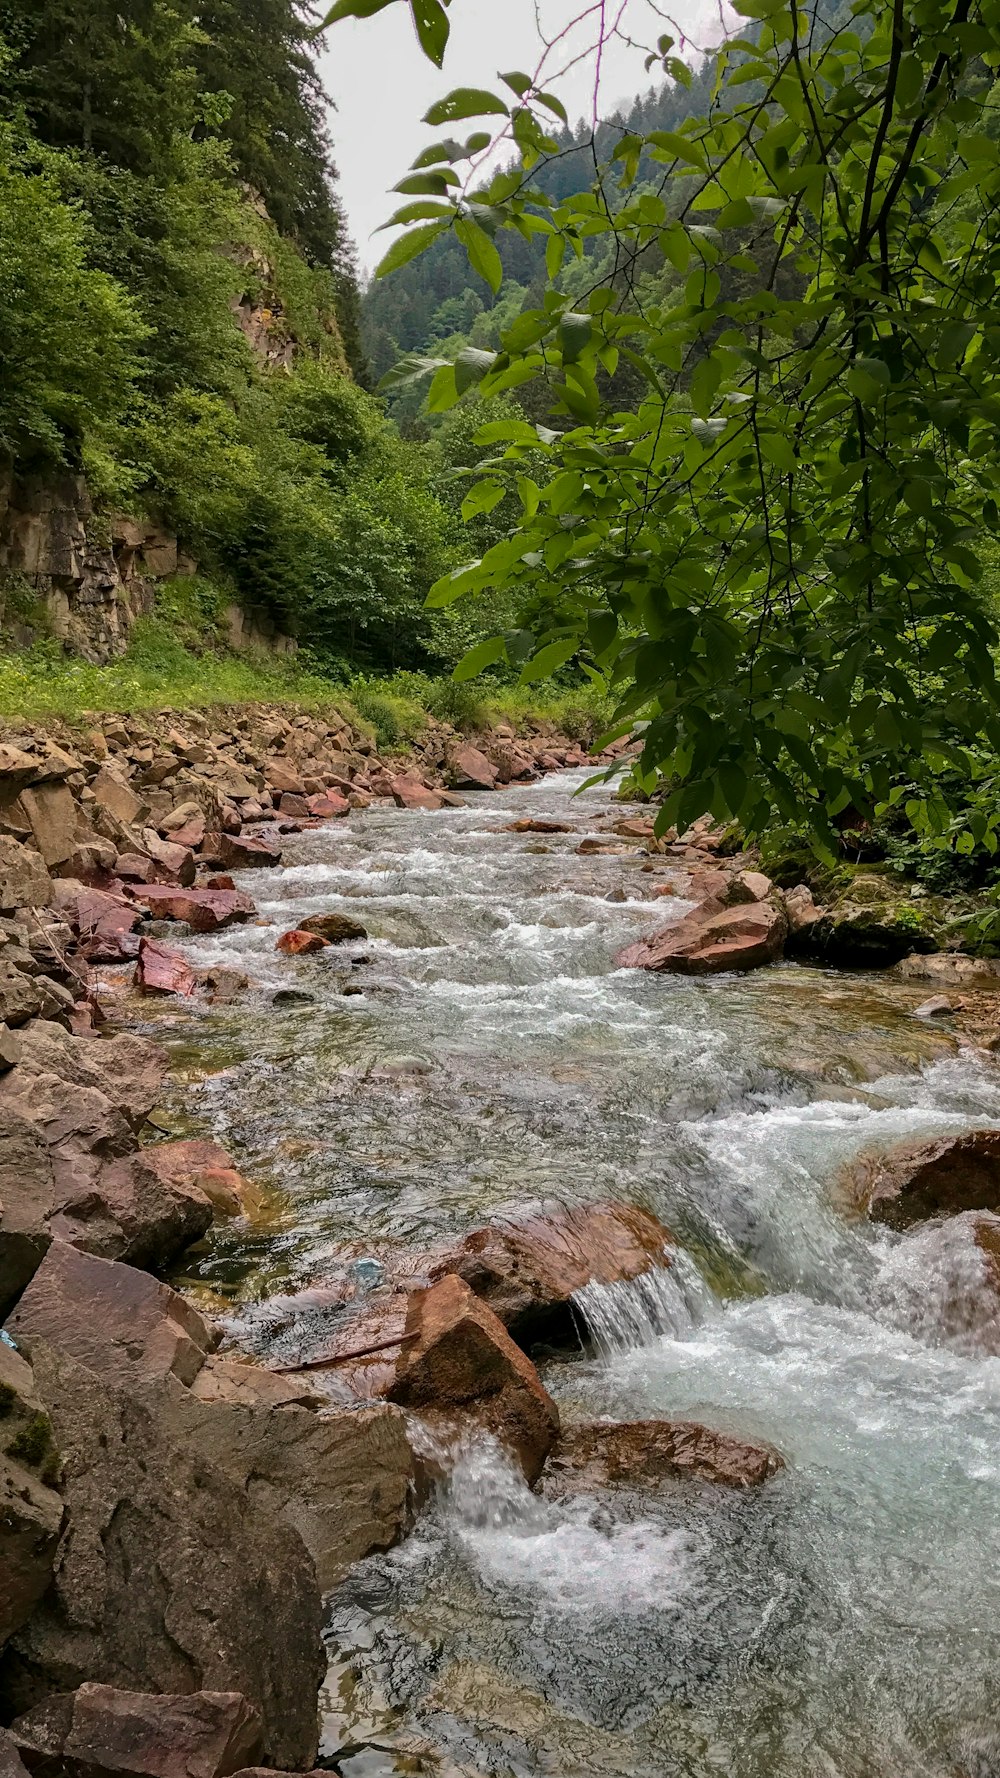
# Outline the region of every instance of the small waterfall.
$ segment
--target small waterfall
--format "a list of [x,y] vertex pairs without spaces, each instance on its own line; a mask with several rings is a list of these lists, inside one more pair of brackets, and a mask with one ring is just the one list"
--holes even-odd
[[679,1250],[671,1255],[670,1266],[656,1267],[633,1280],[604,1284],[592,1282],[575,1292],[572,1301],[600,1357],[609,1360],[625,1352],[649,1345],[664,1336],[683,1339],[713,1311],[715,1299],[688,1256]]

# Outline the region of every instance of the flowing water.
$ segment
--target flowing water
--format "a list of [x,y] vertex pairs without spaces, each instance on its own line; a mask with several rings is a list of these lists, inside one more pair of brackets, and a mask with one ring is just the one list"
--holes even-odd
[[[284,869],[247,878],[264,922],[188,943],[196,961],[244,968],[253,988],[232,1007],[187,1008],[155,1023],[172,1048],[177,1084],[166,1119],[177,1132],[214,1130],[265,1194],[257,1217],[220,1226],[186,1261],[182,1283],[223,1315],[235,1341],[266,1355],[298,1353],[316,1336],[301,1289],[340,1273],[349,1259],[438,1240],[516,1202],[626,1198],[653,1208],[683,1243],[679,1265],[636,1286],[588,1287],[577,1303],[585,1350],[544,1367],[565,1418],[685,1417],[777,1446],[788,1468],[748,1495],[690,1486],[556,1499],[534,1496],[487,1443],[466,1450],[446,1490],[399,1550],[360,1564],[330,1604],[332,1671],[325,1749],[351,1778],[421,1769],[427,1743],[463,1772],[713,1778],[987,1778],[1000,1683],[1000,1318],[966,1219],[901,1238],[852,1217],[836,1191],[837,1174],[856,1154],[909,1136],[1000,1123],[1000,1073],[911,1015],[918,994],[879,978],[789,967],[702,982],[615,970],[615,951],[688,905],[650,890],[684,877],[642,854],[576,856],[582,834],[607,830],[607,799],[577,772],[437,814],[376,810],[289,841]],[[295,962],[274,953],[276,932],[331,907],[362,919],[371,939]],[[526,813],[566,820],[575,831],[545,838],[502,831]]]

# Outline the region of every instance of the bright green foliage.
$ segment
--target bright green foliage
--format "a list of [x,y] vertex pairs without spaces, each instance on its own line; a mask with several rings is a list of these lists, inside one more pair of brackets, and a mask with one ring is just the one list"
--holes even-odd
[[[442,178],[433,238],[469,237],[468,204],[485,239],[506,230],[547,240],[548,287],[505,332],[488,368],[467,359],[438,372],[430,401],[444,408],[468,378],[489,395],[543,381],[550,392],[551,430],[522,419],[484,428],[479,438],[496,449],[487,477],[520,494],[521,520],[476,561],[437,583],[434,607],[492,588],[537,602],[534,649],[522,672],[528,681],[580,657],[615,690],[620,723],[647,722],[640,782],[649,790],[666,780],[663,825],[713,810],[758,831],[774,818],[811,820],[821,832],[851,803],[863,811],[905,793],[916,825],[946,828],[957,806],[941,767],[971,774],[970,748],[999,745],[993,618],[979,590],[982,542],[998,528],[1000,339],[995,321],[1000,182],[992,71],[1000,66],[1000,6],[993,0],[863,2],[832,30],[815,6],[744,0],[740,10],[756,22],[719,56],[720,101],[706,120],[647,135],[624,132],[596,187],[552,199],[535,169],[555,148],[540,95],[528,92],[513,117],[520,165],[473,194]],[[598,240],[613,249],[616,272],[582,285],[566,272]],[[624,362],[636,373],[636,399],[611,406],[605,392]],[[464,148],[440,145],[444,174],[466,159]],[[465,241],[477,270],[488,258],[477,239]],[[997,844],[985,819],[972,839]]]

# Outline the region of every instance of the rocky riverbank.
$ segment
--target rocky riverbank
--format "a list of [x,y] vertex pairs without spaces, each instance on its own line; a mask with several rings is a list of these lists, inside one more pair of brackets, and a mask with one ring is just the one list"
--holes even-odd
[[[149,1004],[234,999],[246,985],[238,970],[194,968],[177,942],[255,920],[254,900],[230,875],[280,863],[282,839],[381,805],[435,811],[475,792],[584,762],[579,746],[547,731],[464,738],[438,725],[408,761],[381,759],[356,728],[277,710],[103,722],[85,734],[9,734],[0,748],[0,1492],[0,1723],[0,1772],[219,1778],[255,1767],[305,1772],[317,1758],[317,1698],[324,1675],[322,1597],[356,1560],[402,1538],[455,1452],[485,1434],[501,1443],[547,1499],[597,1487],[764,1487],[783,1469],[777,1450],[684,1420],[564,1425],[534,1360],[576,1342],[574,1299],[591,1285],[669,1288],[678,1243],[653,1214],[610,1200],[571,1210],[558,1203],[491,1217],[458,1240],[419,1250],[365,1240],[315,1285],[274,1305],[284,1327],[280,1367],[220,1345],[219,1329],[159,1274],[219,1219],[253,1215],[256,1191],[221,1146],[203,1137],[162,1142],[149,1120],[163,1091],[167,1059],[154,1041],[110,1028],[95,973],[110,966],[116,993],[130,976]],[[616,860],[619,899],[683,902],[686,911],[619,957],[644,971],[700,975],[755,968],[786,956],[825,957],[839,918],[800,887],[782,893],[745,857],[723,858],[711,822],[660,841],[647,814],[625,810],[580,837],[577,852]],[[1000,1251],[1000,1163],[991,1131],[867,1163],[842,1186],[852,1211],[896,1227],[975,1211],[979,1247],[995,1269]],[[331,910],[275,936],[284,957],[364,938],[365,926]],[[570,823],[525,816],[510,829],[540,851]],[[953,1016],[949,1008],[914,1006],[924,1019]],[[958,974],[971,959],[927,959]],[[974,966],[987,1000],[992,971]]]

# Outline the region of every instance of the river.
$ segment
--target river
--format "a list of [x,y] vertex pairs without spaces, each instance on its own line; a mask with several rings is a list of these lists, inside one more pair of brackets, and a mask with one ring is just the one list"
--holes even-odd
[[[585,833],[607,833],[609,799],[580,772],[473,798],[467,808],[432,814],[378,808],[288,840],[283,868],[246,876],[263,921],[185,944],[195,962],[244,968],[253,987],[230,1006],[182,1008],[147,1024],[173,1054],[172,1131],[216,1134],[264,1193],[258,1216],[219,1226],[186,1260],[180,1284],[223,1316],[235,1341],[266,1356],[288,1350],[289,1331],[274,1305],[368,1246],[425,1244],[525,1200],[633,1199],[657,1212],[685,1250],[668,1296],[649,1304],[634,1287],[588,1288],[578,1307],[591,1335],[580,1357],[552,1357],[542,1372],[565,1417],[684,1417],[776,1445],[788,1467],[749,1495],[681,1487],[555,1502],[533,1496],[494,1449],[475,1447],[402,1547],[360,1564],[330,1602],[331,1683],[324,1749],[350,1778],[424,1770],[413,1736],[439,1749],[445,1767],[506,1777],[946,1778],[964,1737],[987,1734],[1000,1704],[1000,1326],[965,1219],[902,1238],[845,1215],[832,1182],[852,1155],[912,1135],[1000,1123],[1000,1072],[912,1015],[919,994],[883,976],[852,976],[795,966],[699,981],[615,969],[615,952],[690,905],[675,897],[649,902],[650,886],[686,880],[663,860],[575,851]],[[371,938],[295,962],[274,952],[276,933],[329,908],[357,916]],[[525,814],[566,821],[575,831],[548,837],[504,831]]]

